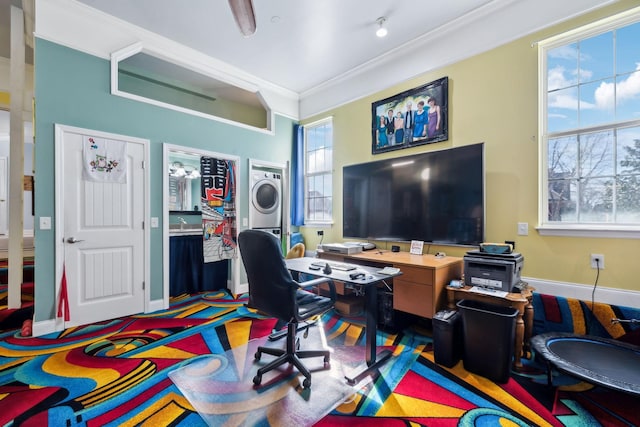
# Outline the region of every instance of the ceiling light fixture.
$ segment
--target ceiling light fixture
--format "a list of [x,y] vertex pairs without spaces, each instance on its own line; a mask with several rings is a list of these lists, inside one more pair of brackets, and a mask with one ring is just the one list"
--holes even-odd
[[201,177],[201,174],[199,170],[196,166],[188,165],[184,165],[181,161],[176,161],[169,165],[169,175],[176,178],[196,179]]
[[252,0],[228,0],[232,13],[241,32],[246,37],[253,35],[256,30],[256,20]]
[[386,36],[388,32],[384,25],[386,21],[386,17],[381,17],[376,20],[376,22],[379,27],[376,32],[376,36],[381,38]]

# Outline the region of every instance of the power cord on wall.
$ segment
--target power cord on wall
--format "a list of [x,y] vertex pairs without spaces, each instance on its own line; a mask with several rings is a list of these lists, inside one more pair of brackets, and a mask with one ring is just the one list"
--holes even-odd
[[599,279],[600,269],[599,259],[596,258],[595,260],[597,271],[596,279],[595,280],[592,291],[591,300],[591,310],[593,313],[594,305],[594,299],[595,293]]
[[600,265],[599,261],[600,261],[597,257],[595,260],[597,272],[591,295],[591,316],[587,319],[586,324],[587,328],[586,333],[590,333],[591,331],[591,319],[595,316],[594,312],[595,298],[595,293],[598,283],[600,271]]

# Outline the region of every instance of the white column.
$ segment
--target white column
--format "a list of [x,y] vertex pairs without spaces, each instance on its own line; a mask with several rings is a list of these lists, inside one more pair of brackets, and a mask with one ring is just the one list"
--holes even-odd
[[10,37],[10,147],[9,156],[10,160],[9,173],[9,222],[8,265],[8,308],[21,308],[21,286],[23,278],[23,201],[24,153],[23,93],[25,78],[24,12],[15,6],[11,6]]

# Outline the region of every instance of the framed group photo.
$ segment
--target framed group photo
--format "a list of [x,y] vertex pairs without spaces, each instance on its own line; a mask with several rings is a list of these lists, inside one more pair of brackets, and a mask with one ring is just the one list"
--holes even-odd
[[444,77],[427,84],[379,101],[372,103],[372,154],[378,154],[384,152],[426,144],[444,141],[448,139],[448,77]]

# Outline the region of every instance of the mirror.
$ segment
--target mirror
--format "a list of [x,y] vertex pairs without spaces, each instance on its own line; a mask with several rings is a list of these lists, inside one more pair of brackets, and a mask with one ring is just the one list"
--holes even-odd
[[170,152],[168,161],[169,185],[168,196],[169,210],[173,212],[190,212],[199,213],[201,187],[200,160],[200,156],[195,155],[182,152]]

